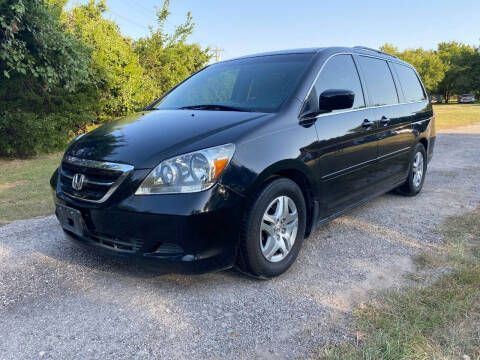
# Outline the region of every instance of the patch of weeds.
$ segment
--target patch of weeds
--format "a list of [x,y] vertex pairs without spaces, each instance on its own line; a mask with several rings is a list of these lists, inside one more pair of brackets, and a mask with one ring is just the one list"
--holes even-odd
[[384,293],[373,302],[355,310],[357,334],[364,334],[353,343],[326,346],[319,353],[319,358],[332,359],[462,359],[480,360],[480,208],[466,215],[450,217],[440,229],[445,238],[446,254],[441,262],[439,257],[432,258],[428,254],[417,259],[418,263],[427,266],[450,264],[454,266],[453,272],[441,276],[437,282],[422,288],[414,288]]

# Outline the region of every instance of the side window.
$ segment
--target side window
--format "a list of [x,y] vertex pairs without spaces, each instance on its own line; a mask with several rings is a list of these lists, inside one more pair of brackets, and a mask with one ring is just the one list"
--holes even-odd
[[318,107],[319,96],[323,91],[331,89],[341,89],[350,90],[355,93],[354,103],[352,109],[365,107],[363,93],[357,70],[352,58],[351,55],[337,55],[333,57],[326,63],[318,77],[310,94],[308,102],[305,106],[306,110],[310,108]]
[[364,75],[369,98],[373,106],[388,105],[398,103],[398,96],[391,72],[386,61],[379,59],[362,56],[359,56],[359,62]]
[[417,76],[415,72],[411,68],[397,63],[392,63],[398,76],[407,102],[420,101],[425,100],[425,95],[423,89]]

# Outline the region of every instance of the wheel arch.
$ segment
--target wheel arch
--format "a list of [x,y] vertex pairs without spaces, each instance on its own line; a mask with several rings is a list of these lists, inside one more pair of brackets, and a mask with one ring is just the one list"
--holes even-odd
[[426,153],[428,154],[428,139],[426,137],[422,137],[418,139],[418,143],[421,143],[425,148]]
[[318,202],[315,190],[315,185],[314,175],[310,168],[302,162],[289,160],[283,160],[271,165],[259,174],[247,192],[247,199],[255,196],[259,189],[263,188],[264,185],[274,179],[280,177],[288,178],[297,184],[301,190],[305,200],[307,215],[307,222],[305,232],[305,237],[308,237],[312,231],[315,220],[318,215]]

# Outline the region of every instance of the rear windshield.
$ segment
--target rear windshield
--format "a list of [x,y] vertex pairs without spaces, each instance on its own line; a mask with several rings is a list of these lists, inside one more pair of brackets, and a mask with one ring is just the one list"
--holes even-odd
[[182,108],[209,105],[221,105],[248,111],[263,112],[276,112],[293,92],[314,54],[292,54],[256,57],[229,61],[211,65],[188,79],[162,98],[154,106],[158,109],[178,109]]

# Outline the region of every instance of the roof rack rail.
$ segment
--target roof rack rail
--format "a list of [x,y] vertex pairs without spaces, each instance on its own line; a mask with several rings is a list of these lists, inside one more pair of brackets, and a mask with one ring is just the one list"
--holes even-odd
[[386,55],[396,58],[398,58],[398,56],[384,52],[380,50],[367,47],[363,46],[354,46],[354,49],[356,49],[370,51]]

